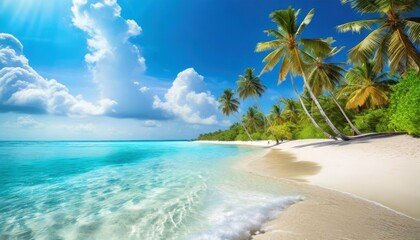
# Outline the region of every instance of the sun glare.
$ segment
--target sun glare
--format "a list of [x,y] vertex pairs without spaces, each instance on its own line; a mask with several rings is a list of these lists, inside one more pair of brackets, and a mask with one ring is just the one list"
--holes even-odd
[[62,3],[67,2],[64,0],[1,0],[0,7],[2,14],[6,14],[10,15],[8,23],[17,26],[23,26],[29,30],[35,30],[41,26],[47,23],[54,23],[54,18],[57,13],[57,6]]

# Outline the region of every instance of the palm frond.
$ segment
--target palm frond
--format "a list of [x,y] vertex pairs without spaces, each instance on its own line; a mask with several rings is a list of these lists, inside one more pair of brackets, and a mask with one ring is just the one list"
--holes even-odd
[[273,41],[263,42],[259,42],[255,50],[256,52],[260,52],[274,49],[278,48],[285,44],[285,41],[281,40],[271,40]]
[[339,92],[339,98],[347,97],[347,101],[346,108],[351,109],[357,109],[363,107],[377,108],[388,104],[389,100],[387,95],[390,91],[389,87],[383,80],[390,75],[385,73],[378,74],[373,71],[373,63],[369,62],[351,69],[350,69],[346,75],[346,82]]
[[365,91],[367,90],[364,88],[363,88],[355,91],[351,94],[346,104],[346,108],[349,109],[356,109],[360,107],[364,106],[368,99],[369,95],[369,91]]
[[285,80],[287,75],[290,70],[290,63],[287,57],[284,57],[282,63],[281,68],[280,66],[280,71],[278,79],[277,85],[279,85]]
[[296,35],[297,36],[301,34],[306,27],[311,21],[314,15],[315,10],[313,9],[311,9],[305,17],[303,21],[301,23],[297,30]]
[[[415,10],[417,10],[420,6],[420,1],[416,0],[393,0],[392,3],[392,9],[393,7],[394,11],[401,12],[409,12]],[[385,0],[381,0],[383,1]],[[388,1],[390,0],[386,0]]]
[[390,62],[390,67],[393,72],[399,72],[403,71],[408,68],[411,67],[419,71],[420,67],[420,55],[415,46],[411,43],[409,39],[404,33],[404,32],[399,29],[397,29],[392,35],[390,39],[389,49],[388,53]]
[[299,40],[302,45],[303,45],[303,49],[307,51],[309,50],[315,52],[316,54],[314,55],[323,55],[327,54],[331,52],[332,48],[328,42],[323,39],[309,39],[303,38]]
[[367,37],[354,47],[353,48],[349,50],[349,60],[354,63],[359,64],[361,64],[368,61],[373,55],[378,46],[383,39],[382,39],[384,34],[383,33],[385,29],[384,24],[383,26],[371,32]]
[[273,36],[279,39],[285,39],[285,36],[281,33],[279,32],[281,31],[275,31],[277,30],[269,29],[271,30],[266,30],[263,32],[267,33],[268,36]]
[[268,71],[271,71],[278,62],[280,61],[281,57],[284,53],[284,48],[279,48],[281,49],[274,50],[263,59],[263,62],[266,62],[266,64],[260,74],[260,75]]
[[239,103],[238,99],[234,97],[234,92],[230,89],[226,89],[221,97],[219,97],[218,101],[219,105],[219,109],[221,109],[224,115],[225,114],[227,116],[231,115],[230,114],[238,111],[240,103]]
[[391,35],[389,30],[385,28],[382,41],[380,41],[373,57],[373,61],[372,61],[374,64],[373,71],[377,72],[377,73],[381,72],[384,68],[386,63],[388,63],[388,50],[389,46],[390,38]]
[[389,99],[385,91],[384,92],[385,88],[371,86],[371,87],[368,88],[367,91],[370,91],[370,95],[368,105],[374,108],[384,106],[388,104],[389,103]]
[[282,10],[278,10],[270,14],[271,19],[276,23],[277,23],[279,28],[283,30],[288,35],[286,36],[291,36],[295,34],[296,30],[296,15],[295,17],[296,10],[291,7],[287,8],[289,9]]
[[245,74],[244,76],[240,75],[238,80],[237,83],[238,86],[237,91],[238,92],[241,99],[245,99],[249,97],[261,97],[262,95],[265,91],[267,87],[263,85],[259,77],[254,75],[254,69],[250,68],[246,68],[248,69],[245,69]]
[[383,6],[379,5],[377,0],[341,0],[341,3],[344,4],[350,4],[351,7],[359,12],[364,13],[372,13],[380,11]]
[[419,45],[420,45],[420,17],[416,17],[418,18],[408,18],[402,21],[402,22],[405,26],[406,31],[409,38],[414,44]]
[[380,18],[375,18],[377,19],[373,19],[361,20],[355,21],[343,24],[340,25],[336,27],[339,32],[348,32],[348,31],[360,33],[362,29],[364,29],[371,30],[373,26],[374,26],[377,24],[385,23],[386,19]]
[[340,52],[344,49],[345,49],[345,46],[341,46],[343,47],[334,47],[328,55],[329,56],[326,56],[327,59],[332,57],[339,53]]

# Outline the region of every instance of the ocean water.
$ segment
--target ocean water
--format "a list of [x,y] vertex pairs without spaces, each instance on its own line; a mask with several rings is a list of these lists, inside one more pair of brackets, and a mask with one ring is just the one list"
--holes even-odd
[[303,199],[299,196],[287,194],[281,187],[253,177],[232,167],[239,158],[261,153],[261,149],[222,145],[215,145],[192,142],[172,141],[137,141],[25,142],[0,142],[0,239],[138,239],[142,240],[175,239],[249,239],[251,234],[260,229],[263,223],[274,217],[291,204]]

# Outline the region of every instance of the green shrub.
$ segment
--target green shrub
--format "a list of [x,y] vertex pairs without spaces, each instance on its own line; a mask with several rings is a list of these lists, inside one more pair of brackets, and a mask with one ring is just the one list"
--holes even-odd
[[390,131],[389,124],[389,115],[387,109],[376,109],[374,110],[366,110],[363,114],[363,115],[356,116],[355,121],[354,120],[355,125],[360,131],[365,132],[385,132]]
[[391,102],[389,110],[391,115],[390,116],[390,124],[395,130],[408,132],[410,134],[420,136],[420,75],[414,71],[410,71],[405,77],[401,79],[399,83],[392,87],[393,91],[394,91],[391,96]]
[[239,141],[247,141],[251,140],[249,138],[246,134],[241,133],[239,134],[238,134],[234,140]]
[[251,136],[253,140],[264,140],[262,138],[262,134],[258,132],[254,133],[252,133]]
[[307,123],[305,124],[301,124],[302,128],[298,129],[297,130],[295,133],[297,139],[306,139],[321,138],[325,138],[325,135],[319,130],[311,123]]
[[273,126],[273,131],[277,138],[281,140],[289,140],[293,139],[292,128],[289,124],[280,124],[282,125]]

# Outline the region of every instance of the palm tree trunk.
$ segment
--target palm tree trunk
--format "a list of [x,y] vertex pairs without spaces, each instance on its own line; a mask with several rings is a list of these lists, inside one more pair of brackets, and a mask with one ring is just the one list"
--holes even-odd
[[240,118],[234,114],[235,118],[240,122],[243,128],[251,141],[254,141],[248,131]]
[[291,82],[295,92],[296,93],[304,111],[315,127],[319,130],[325,135],[329,138],[332,139],[336,140],[336,138],[321,128],[315,120],[311,115],[307,109],[294,83],[294,78],[292,73],[290,73],[291,77]]
[[[257,97],[255,96],[254,96],[256,103],[263,115],[264,121],[264,125],[266,120],[267,121],[270,127],[270,131],[274,138],[275,138],[276,142],[276,144],[279,144],[279,141],[275,135],[272,128],[274,127],[272,126],[271,122],[268,117],[266,117],[262,110],[262,109],[261,105],[260,105]],[[266,132],[266,129],[265,130]]]
[[332,92],[329,92],[329,93],[333,100],[336,104],[347,121],[352,129],[356,134],[356,135],[360,135],[363,133],[361,132],[356,128],[348,117],[347,115],[340,105],[335,97]]
[[346,140],[350,140],[349,137],[339,131],[334,125],[328,117],[320,104],[312,91],[309,84],[307,82],[306,77],[299,54],[297,48],[294,49],[295,56],[297,59],[302,76],[304,84],[304,85],[307,89],[312,99],[315,103],[318,108],[319,111],[326,122],[333,131],[338,136],[343,140],[348,141]]

